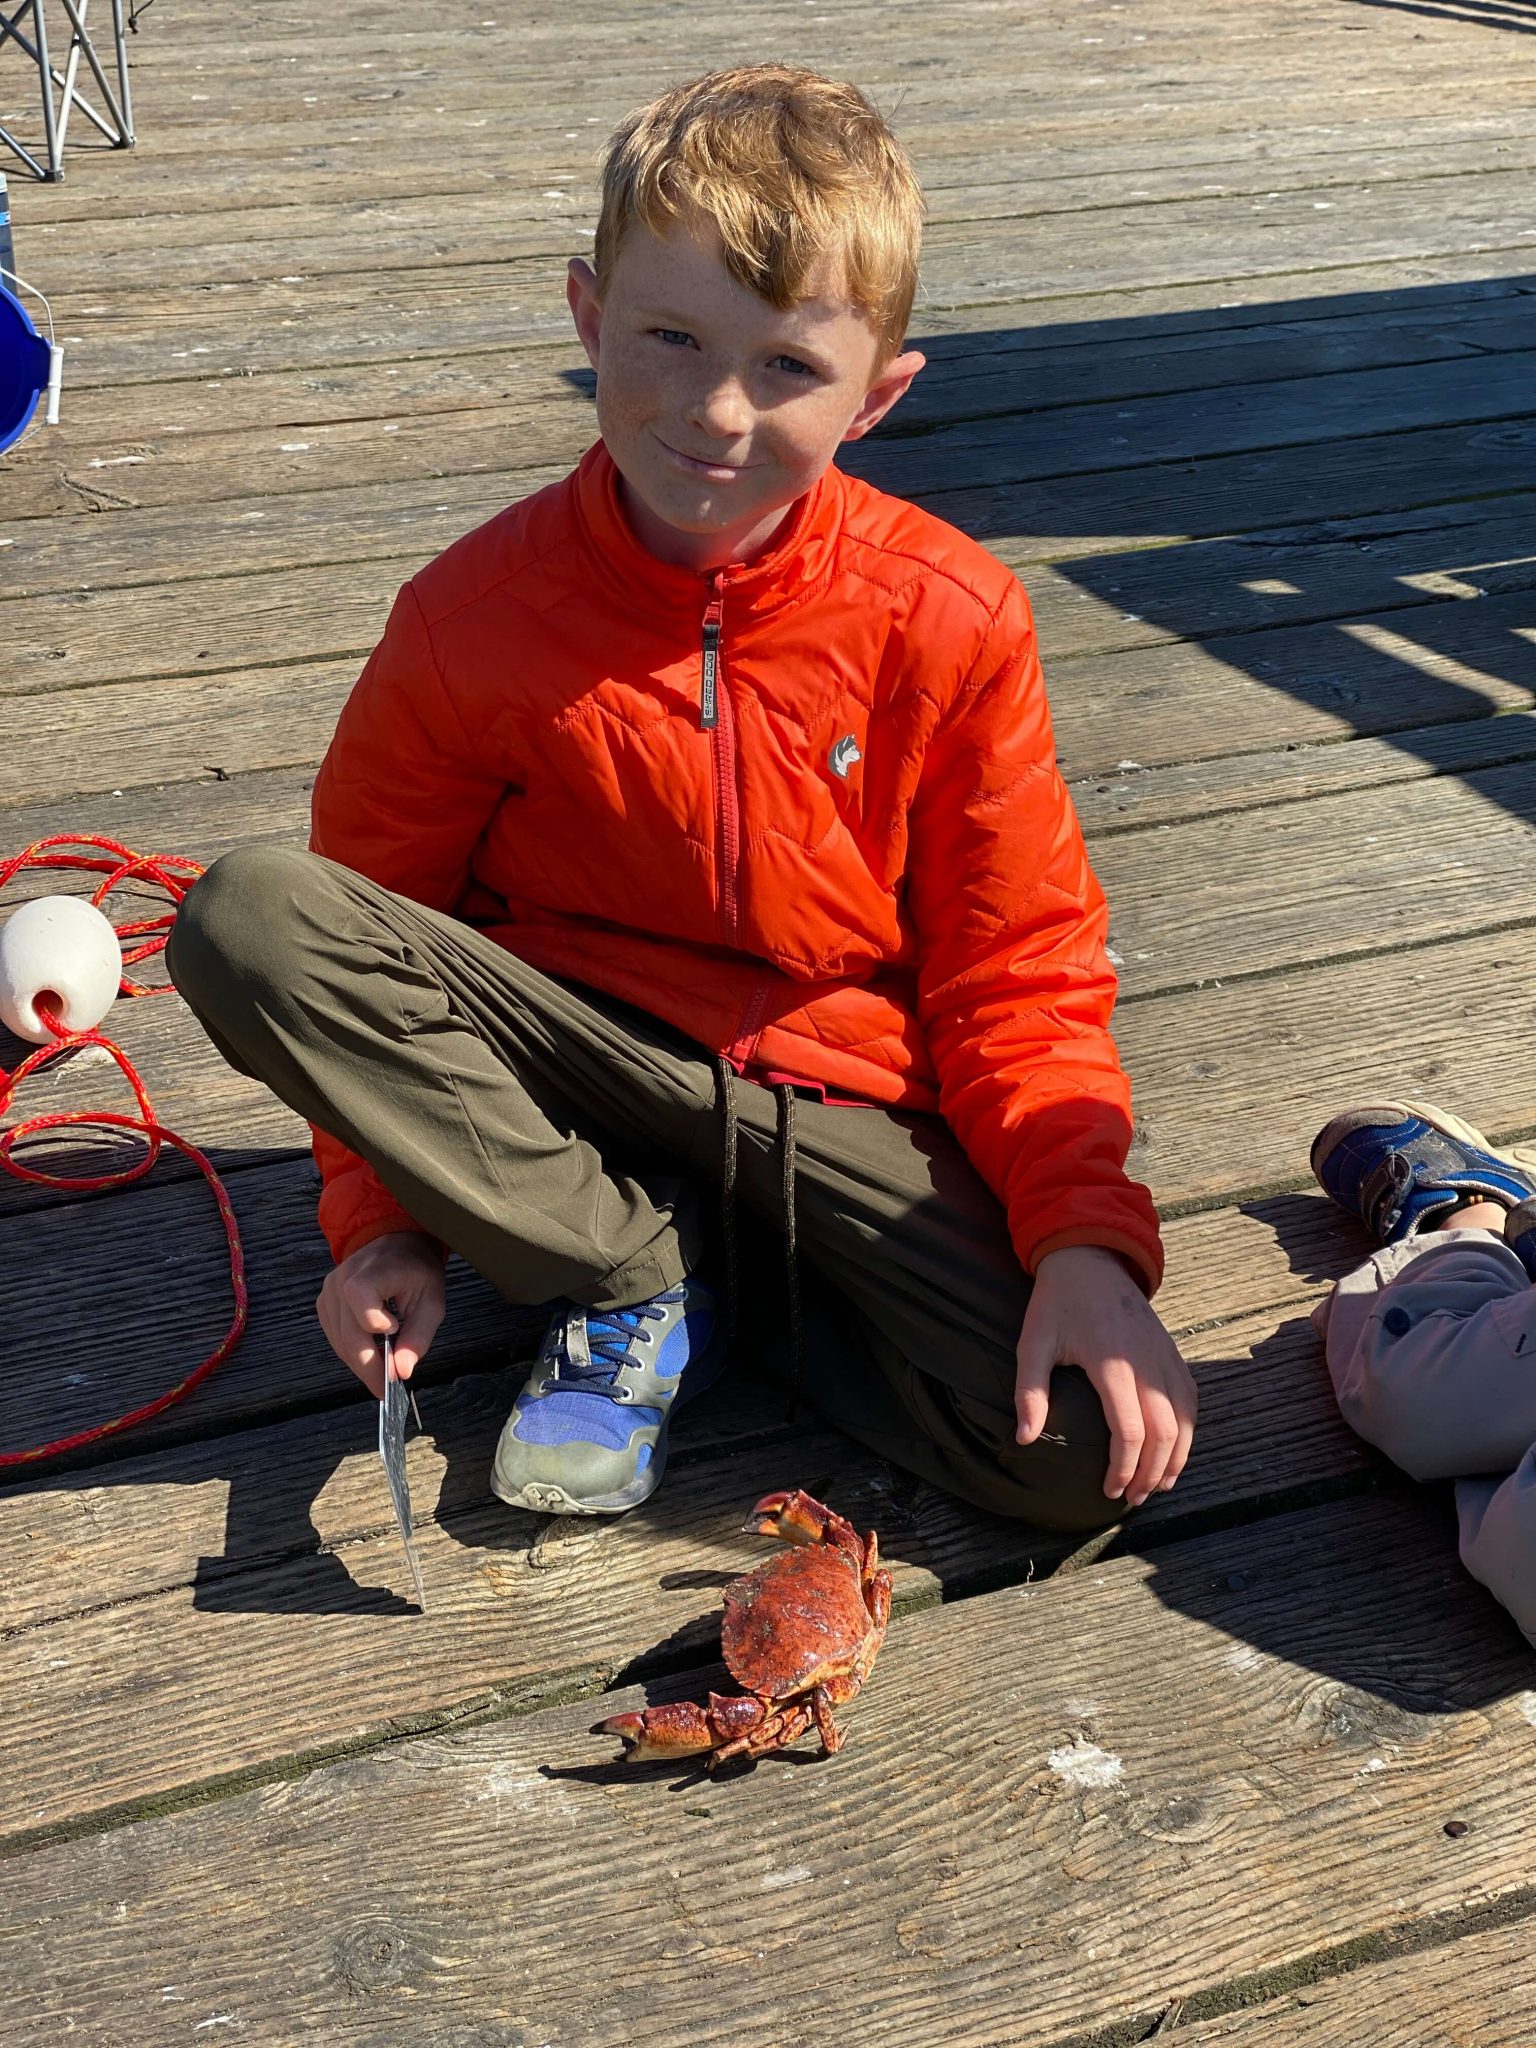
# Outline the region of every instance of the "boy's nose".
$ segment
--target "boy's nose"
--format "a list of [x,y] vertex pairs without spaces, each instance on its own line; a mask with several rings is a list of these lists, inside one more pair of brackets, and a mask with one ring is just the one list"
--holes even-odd
[[750,430],[752,419],[750,402],[740,383],[732,379],[714,385],[698,393],[690,409],[690,423],[711,439],[724,440],[739,438]]

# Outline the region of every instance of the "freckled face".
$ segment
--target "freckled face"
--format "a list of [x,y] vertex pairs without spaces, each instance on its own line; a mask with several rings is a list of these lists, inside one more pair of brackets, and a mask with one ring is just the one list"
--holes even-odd
[[636,224],[624,237],[601,303],[591,268],[579,261],[571,265],[570,297],[579,332],[598,375],[597,406],[600,431],[626,486],[626,503],[640,537],[659,557],[703,567],[747,558],[767,544],[791,507],[821,477],[844,438],[857,438],[896,401],[923,359],[901,356],[876,378],[878,343],[870,323],[822,281],[817,291],[788,310],[775,309],[729,275],[712,228],[700,239],[679,225],[663,238]]

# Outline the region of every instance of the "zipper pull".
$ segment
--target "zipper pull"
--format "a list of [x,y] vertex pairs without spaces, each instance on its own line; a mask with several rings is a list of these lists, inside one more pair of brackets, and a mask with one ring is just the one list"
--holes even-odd
[[716,594],[706,609],[703,619],[700,706],[700,728],[707,730],[716,727],[718,716],[718,687],[723,605],[720,589],[721,579],[717,576],[715,586]]

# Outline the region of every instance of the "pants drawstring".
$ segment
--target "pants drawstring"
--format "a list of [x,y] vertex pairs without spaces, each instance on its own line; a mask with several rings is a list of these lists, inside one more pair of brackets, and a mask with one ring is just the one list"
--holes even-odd
[[[792,1084],[774,1084],[777,1107],[776,1144],[781,1160],[781,1199],[790,1337],[790,1422],[796,1419],[803,1376],[804,1338],[797,1252],[795,1098]],[[721,1182],[727,1330],[728,1345],[733,1351],[737,1339],[739,1319],[739,1279],[735,1211],[739,1133],[733,1085],[736,1075],[725,1057],[716,1055],[714,1062],[722,1125],[722,1159]]]
[[728,1356],[735,1351],[739,1325],[738,1257],[735,1224],[735,1200],[738,1148],[738,1125],[732,1084],[734,1076],[728,1062],[721,1056],[715,1056],[717,1097],[722,1117],[723,1131],[721,1186]]
[[795,1423],[803,1373],[803,1330],[797,1256],[796,1189],[795,1091],[791,1084],[775,1084],[778,1111],[777,1139],[782,1171],[781,1196],[790,1333],[791,1376],[788,1420]]

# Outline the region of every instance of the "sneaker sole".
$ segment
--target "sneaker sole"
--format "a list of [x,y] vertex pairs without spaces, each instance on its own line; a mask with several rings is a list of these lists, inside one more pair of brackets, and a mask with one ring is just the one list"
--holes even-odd
[[1340,1114],[1324,1126],[1313,1143],[1309,1157],[1313,1172],[1317,1176],[1317,1161],[1339,1141],[1362,1128],[1377,1124],[1398,1124],[1411,1117],[1421,1118],[1457,1141],[1481,1151],[1524,1174],[1536,1174],[1536,1147],[1527,1146],[1502,1148],[1492,1143],[1480,1130],[1451,1113],[1422,1102],[1407,1100],[1358,1106]]
[[505,1504],[540,1514],[578,1517],[622,1514],[643,1503],[655,1490],[664,1475],[666,1461],[664,1447],[659,1458],[655,1455],[629,1486],[612,1494],[581,1499],[571,1495],[555,1482],[534,1481],[519,1489],[506,1490],[499,1484],[493,1470],[490,1484],[492,1493]]

